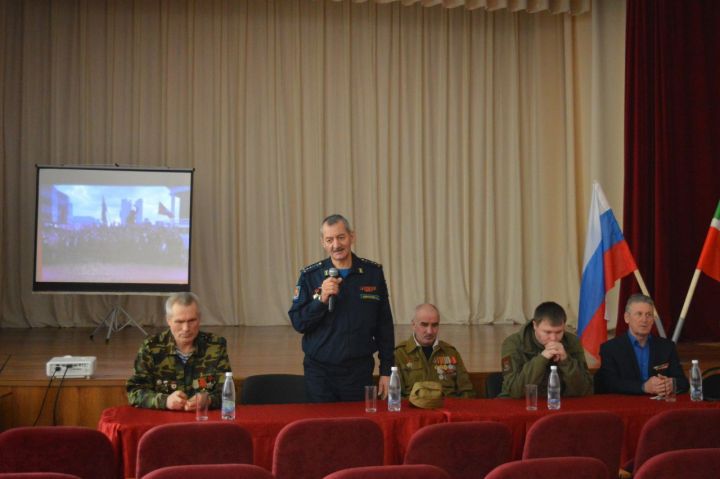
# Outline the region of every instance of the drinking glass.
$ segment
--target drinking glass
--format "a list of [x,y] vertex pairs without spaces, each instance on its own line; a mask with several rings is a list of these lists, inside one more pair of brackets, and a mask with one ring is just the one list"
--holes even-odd
[[536,384],[525,384],[526,409],[526,410],[531,411],[537,411],[538,389]]
[[209,405],[210,401],[208,392],[204,391],[200,391],[195,394],[196,410],[196,421],[204,421],[208,420],[208,413]]
[[377,385],[371,385],[369,386],[365,386],[365,411],[369,413],[375,413],[377,410]]

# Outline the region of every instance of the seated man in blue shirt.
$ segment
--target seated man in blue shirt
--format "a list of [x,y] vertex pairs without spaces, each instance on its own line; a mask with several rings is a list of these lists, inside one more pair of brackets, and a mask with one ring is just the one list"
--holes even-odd
[[604,343],[600,348],[601,366],[595,377],[595,386],[596,392],[604,393],[666,395],[672,386],[670,378],[675,378],[677,392],[688,391],[689,385],[680,364],[674,343],[668,339],[652,336],[651,332],[654,322],[654,302],[650,297],[640,294],[634,294],[628,299],[623,317],[628,326],[628,332]]

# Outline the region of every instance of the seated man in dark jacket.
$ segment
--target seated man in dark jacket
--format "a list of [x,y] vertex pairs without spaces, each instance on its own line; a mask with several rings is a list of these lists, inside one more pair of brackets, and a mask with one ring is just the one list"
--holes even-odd
[[624,319],[628,326],[628,332],[604,343],[600,349],[602,364],[595,377],[595,387],[597,392],[606,393],[663,395],[667,394],[672,386],[671,378],[675,378],[677,392],[687,391],[689,387],[688,381],[680,365],[674,342],[667,339],[652,336],[651,332],[654,322],[654,302],[650,297],[640,294],[634,294],[628,299],[625,310]]

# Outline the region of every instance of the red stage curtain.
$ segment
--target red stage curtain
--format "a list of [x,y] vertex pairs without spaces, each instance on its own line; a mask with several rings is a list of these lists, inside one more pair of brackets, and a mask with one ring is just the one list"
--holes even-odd
[[[624,210],[624,232],[670,337],[674,329],[711,220],[720,196],[720,41],[720,1],[627,0],[626,51],[626,115]],[[702,274],[680,339],[720,341],[720,324],[718,320],[717,299],[720,295],[720,284]],[[630,294],[639,290],[633,277],[629,277],[622,282],[617,333],[625,332],[627,328],[622,316],[625,301]]]

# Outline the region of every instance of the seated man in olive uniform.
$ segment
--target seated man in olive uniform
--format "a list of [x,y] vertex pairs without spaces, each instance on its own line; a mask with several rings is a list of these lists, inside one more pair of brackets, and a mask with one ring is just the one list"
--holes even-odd
[[221,403],[221,395],[226,372],[231,370],[224,338],[200,331],[200,316],[198,298],[192,293],[175,293],[168,298],[165,305],[167,322],[170,328],[161,333],[145,339],[137,355],[134,373],[127,382],[127,391],[129,403],[137,407],[177,410],[195,410],[195,392],[208,391],[210,400],[210,408],[219,408]]
[[397,345],[394,351],[395,363],[401,375],[402,389],[402,395],[407,397],[416,381],[434,381],[442,384],[443,396],[464,397],[475,397],[475,392],[461,357],[457,350],[449,344],[437,339],[439,328],[440,315],[438,310],[433,304],[422,304],[416,308],[414,317],[412,321],[413,335],[407,340]]
[[536,308],[533,319],[518,332],[506,338],[503,342],[501,350],[501,358],[503,378],[502,390],[499,397],[522,398],[525,394],[525,384],[536,384],[538,388],[538,396],[547,395],[547,386],[551,365],[557,365],[561,383],[562,396],[583,396],[593,394],[593,381],[587,366],[583,349],[577,336],[565,331],[566,313],[559,304],[552,302],[544,302]]

